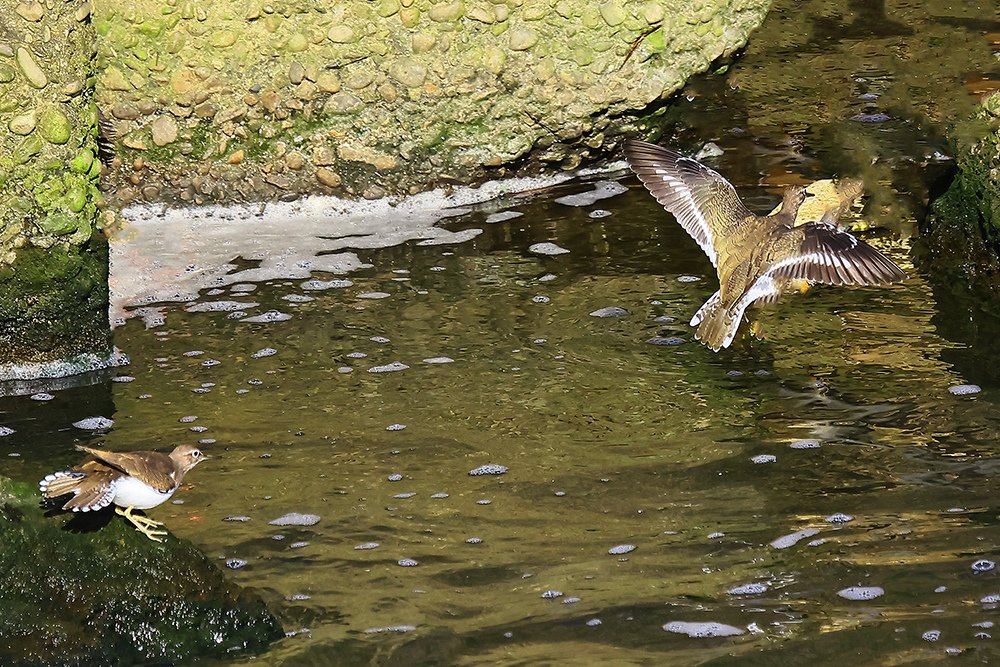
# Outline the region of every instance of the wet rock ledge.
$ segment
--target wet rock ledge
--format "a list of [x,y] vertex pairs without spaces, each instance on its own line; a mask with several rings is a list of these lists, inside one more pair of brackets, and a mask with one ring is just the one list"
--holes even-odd
[[97,159],[96,122],[93,83],[94,34],[90,24],[89,3],[0,0],[0,235],[0,380],[67,375],[106,365],[112,353],[107,320],[107,242],[97,229],[101,164]]
[[[220,570],[192,546],[171,536],[162,545],[151,542],[116,517],[96,532],[74,532],[62,529],[70,516],[44,517],[34,487],[0,478],[0,607],[0,664],[11,667],[70,665],[190,664],[199,657],[221,657],[260,649],[284,635],[278,623],[256,596],[227,582]],[[84,519],[99,519],[85,514]]]
[[98,103],[108,119],[116,155],[104,180],[106,193],[118,205],[137,200],[225,201],[291,199],[309,192],[371,198],[416,192],[449,183],[463,183],[541,168],[573,168],[588,156],[614,146],[616,135],[633,127],[644,108],[676,91],[692,75],[741,46],[766,13],[770,0],[508,0],[504,1],[354,0],[326,4],[291,0],[209,3],[186,0],[96,0],[93,9],[98,49]]

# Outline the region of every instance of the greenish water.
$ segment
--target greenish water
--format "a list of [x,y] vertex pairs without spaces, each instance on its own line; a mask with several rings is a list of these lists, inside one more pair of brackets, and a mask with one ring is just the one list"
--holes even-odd
[[[215,458],[193,471],[178,501],[149,511],[177,536],[197,544],[241,585],[259,588],[291,634],[263,656],[230,664],[339,665],[845,664],[936,664],[955,650],[984,662],[997,659],[998,572],[973,563],[1000,558],[996,487],[1000,355],[987,345],[1000,328],[983,302],[959,299],[910,265],[905,244],[882,245],[912,278],[885,289],[822,287],[783,299],[778,309],[755,313],[766,340],[739,338],[732,349],[715,355],[694,341],[685,322],[716,287],[712,266],[675,222],[628,176],[625,193],[580,208],[556,203],[557,196],[592,189],[586,181],[507,200],[449,219],[445,228],[485,230],[469,242],[353,249],[371,268],[317,279],[350,278],[351,286],[310,291],[303,278],[202,291],[193,302],[164,304],[165,322],[149,330],[135,317],[116,331],[116,343],[133,359],[118,381],[52,392],[52,401],[0,397],[0,423],[17,431],[0,440],[0,473],[28,481],[78,460],[72,444],[103,442],[109,449],[162,449],[199,439]],[[873,178],[867,218],[903,232],[914,229],[935,168],[925,157],[948,146],[912,117],[962,113],[961,73],[991,58],[984,28],[961,23],[986,16],[985,4],[966,3],[945,12],[905,2],[885,22],[834,15],[825,3],[779,4],[769,23],[727,74],[693,84],[697,96],[681,114],[676,141],[686,147],[712,139],[728,152],[713,162],[760,211],[770,209],[784,183],[853,172]],[[969,46],[948,85],[952,107],[916,89],[915,59],[899,61],[899,47],[940,33]],[[890,120],[875,124],[849,120],[863,63],[882,81]],[[243,323],[226,312],[188,312],[223,299],[255,303],[248,316],[278,309],[292,318],[265,324]],[[745,632],[733,638],[692,638],[662,629],[674,621],[719,622]],[[71,424],[96,414],[114,419],[114,429],[92,437]],[[852,586],[881,586],[885,594],[865,602],[837,595]],[[806,55],[825,77],[778,78],[779,64],[801,72]],[[312,527],[268,524],[290,511],[320,516]],[[527,251],[538,242],[553,242],[571,252],[548,258]],[[623,318],[597,318],[589,313],[612,305],[629,311]],[[484,222],[497,208],[524,213],[503,223]],[[977,382],[982,393],[956,397],[948,388]],[[503,475],[469,475],[488,463],[507,467]],[[772,542],[806,529],[811,534],[791,545]],[[656,336],[683,338],[678,345],[649,344]],[[369,372],[395,361],[409,367],[391,372]],[[746,584],[761,584],[754,593],[729,592]],[[232,258],[240,270],[257,265],[246,258]]]

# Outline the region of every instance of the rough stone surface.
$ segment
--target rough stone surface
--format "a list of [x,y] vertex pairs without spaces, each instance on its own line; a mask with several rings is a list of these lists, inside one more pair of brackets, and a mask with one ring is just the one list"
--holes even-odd
[[[0,665],[92,665],[189,664],[203,657],[226,657],[236,652],[258,649],[283,636],[282,629],[258,597],[227,582],[219,568],[190,544],[170,535],[162,545],[150,541],[110,511],[96,514],[45,516],[34,483],[16,483],[0,477],[0,577],[0,603],[5,611],[0,617]],[[64,530],[67,522],[74,522],[76,530]]]
[[[131,118],[111,114],[117,154],[104,183],[113,204],[144,193],[195,204],[228,199],[271,200],[322,191],[350,197],[405,194],[452,183],[571,168],[616,148],[622,134],[641,130],[643,113],[678,90],[690,75],[707,69],[713,61],[739,48],[769,9],[770,0],[616,0],[598,3],[576,0],[495,3],[421,0],[347,0],[319,7],[308,3],[250,3],[243,10],[226,3],[192,3],[181,0],[102,0],[94,4],[93,19],[98,37],[99,106],[148,108],[150,113]],[[151,132],[152,116],[176,122],[176,138],[168,142]],[[293,144],[305,159],[300,167],[287,168],[282,159]],[[208,164],[227,165],[203,175],[200,188],[194,186],[189,174]],[[141,171],[131,166],[139,154],[146,160]]]
[[[11,131],[0,132],[0,373],[0,379],[29,376],[36,367],[39,373],[60,374],[91,370],[93,359],[110,359],[112,350],[107,317],[107,243],[100,230],[98,179],[103,168],[97,157],[96,129],[97,119],[92,76],[89,80],[96,37],[92,26],[79,18],[79,3],[0,2],[0,77],[0,126]],[[60,363],[86,357],[89,362]]]

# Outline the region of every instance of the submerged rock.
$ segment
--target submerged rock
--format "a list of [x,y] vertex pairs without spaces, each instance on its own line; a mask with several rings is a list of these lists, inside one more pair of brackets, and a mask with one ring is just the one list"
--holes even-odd
[[109,512],[44,516],[33,486],[0,477],[0,607],[0,635],[10,641],[0,642],[0,665],[79,665],[188,664],[202,657],[227,657],[239,652],[259,650],[284,635],[279,624],[257,596],[228,582],[219,568],[189,543],[170,536],[162,545],[150,541]]

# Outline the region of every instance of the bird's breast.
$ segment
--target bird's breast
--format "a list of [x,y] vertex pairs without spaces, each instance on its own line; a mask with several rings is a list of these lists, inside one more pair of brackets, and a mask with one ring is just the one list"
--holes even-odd
[[177,487],[173,487],[166,492],[162,492],[149,485],[144,483],[133,477],[124,476],[115,481],[115,491],[114,504],[123,507],[132,507],[136,509],[149,509],[159,505],[171,497]]

